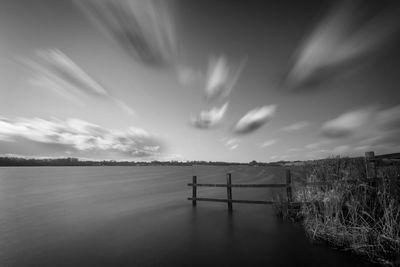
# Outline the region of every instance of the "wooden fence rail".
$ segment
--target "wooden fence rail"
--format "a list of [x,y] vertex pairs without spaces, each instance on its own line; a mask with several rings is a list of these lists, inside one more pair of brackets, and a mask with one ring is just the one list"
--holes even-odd
[[250,200],[243,200],[227,199],[209,198],[190,198],[189,196],[188,200],[202,201],[215,202],[220,202],[233,203],[237,203],[256,204],[273,204],[277,202],[275,201],[268,201]]
[[285,184],[229,184],[231,185],[225,184],[200,184],[188,183],[188,186],[199,187],[231,187],[258,188],[268,188],[266,187],[274,188],[278,188],[283,187],[281,188],[288,186]]
[[[230,172],[226,176],[226,184],[219,183],[215,184],[209,183],[197,183],[197,176],[192,176],[192,182],[187,185],[192,187],[192,196],[187,199],[191,200],[193,206],[196,206],[198,200],[199,201],[220,202],[224,202],[228,204],[228,211],[232,212],[233,208],[233,203],[259,204],[265,204],[270,205],[278,202],[270,200],[265,201],[263,200],[240,200],[232,198],[232,188],[286,188],[287,198],[287,203],[292,203],[292,188],[291,175],[290,170],[286,170],[286,183],[274,184],[232,184],[232,176]],[[227,187],[227,199],[213,198],[205,198],[197,197],[197,187]]]

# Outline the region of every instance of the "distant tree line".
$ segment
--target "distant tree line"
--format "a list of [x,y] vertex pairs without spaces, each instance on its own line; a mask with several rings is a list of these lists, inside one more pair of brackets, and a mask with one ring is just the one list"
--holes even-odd
[[204,165],[233,165],[248,164],[246,163],[229,162],[215,161],[184,161],[186,162],[178,161],[151,161],[147,162],[143,161],[126,161],[104,160],[100,161],[88,160],[81,160],[77,158],[39,158],[41,159],[33,158],[7,157],[0,157],[0,166],[154,166],[181,166]]
[[261,166],[281,166],[292,165],[298,163],[303,163],[300,161],[296,161],[292,162],[288,161],[281,161],[265,163],[263,162],[258,162],[254,160],[247,163],[232,162],[214,161],[127,161],[105,160],[98,161],[92,160],[83,160],[76,158],[71,157],[65,158],[32,158],[10,157],[0,157],[0,166],[181,166],[204,165],[224,166],[231,165],[238,165]]

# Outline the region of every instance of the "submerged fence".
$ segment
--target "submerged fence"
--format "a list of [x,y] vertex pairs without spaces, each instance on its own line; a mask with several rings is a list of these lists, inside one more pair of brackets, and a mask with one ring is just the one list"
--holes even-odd
[[[227,203],[228,211],[233,211],[233,203],[260,204],[264,204],[268,205],[278,203],[280,204],[285,203],[288,208],[293,207],[297,207],[302,203],[293,201],[293,187],[291,170],[286,168],[285,173],[286,183],[256,184],[232,184],[232,173],[226,173],[226,183],[197,183],[197,176],[192,176],[192,183],[188,183],[188,186],[192,187],[192,196],[187,199],[191,200],[193,206],[197,206],[197,201],[222,202]],[[389,154],[383,155],[375,156],[374,152],[365,152],[365,159],[366,177],[369,185],[379,190],[379,187],[385,179],[390,179],[395,180],[395,184],[400,182],[400,177],[377,177],[377,167],[389,163],[400,161],[400,153]],[[233,199],[232,188],[286,188],[286,202],[270,200],[255,200]],[[197,187],[223,187],[227,188],[227,199],[215,198],[203,198],[197,196]],[[306,182],[301,186],[331,186],[333,181],[327,181],[325,182]],[[360,183],[360,179],[346,179],[339,182],[354,183]]]
[[[239,188],[286,188],[287,196],[287,202],[290,203],[292,202],[292,188],[291,173],[289,169],[286,170],[286,183],[282,183],[260,184],[232,184],[232,174],[228,173],[226,176],[226,184],[197,183],[197,176],[192,176],[192,182],[187,185],[192,187],[192,196],[187,199],[191,200],[194,207],[197,203],[197,201],[224,202],[228,204],[228,210],[231,211],[233,210],[233,203],[261,204],[273,204],[278,202],[271,200],[263,201],[265,200],[254,200],[232,199],[232,188],[236,187]],[[197,197],[197,187],[227,187],[227,199],[213,198],[205,198]]]

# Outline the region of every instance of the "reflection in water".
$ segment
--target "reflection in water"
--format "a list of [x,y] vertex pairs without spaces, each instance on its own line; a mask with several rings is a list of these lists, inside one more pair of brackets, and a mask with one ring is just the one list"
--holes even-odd
[[[258,168],[241,167],[107,167],[97,168],[75,167],[59,168],[0,168],[0,266],[207,266],[300,266],[367,266],[360,259],[326,247],[311,245],[300,226],[278,220],[271,206],[234,204],[233,214],[228,213],[226,204],[201,202],[194,208],[186,199],[192,190],[186,184],[195,172],[201,182],[224,182],[226,171],[233,172],[233,182],[277,182],[282,173],[282,169],[272,168],[262,171]],[[234,198],[268,199],[273,191],[259,190],[233,190]],[[199,196],[225,197],[226,190],[207,189],[199,191]]]

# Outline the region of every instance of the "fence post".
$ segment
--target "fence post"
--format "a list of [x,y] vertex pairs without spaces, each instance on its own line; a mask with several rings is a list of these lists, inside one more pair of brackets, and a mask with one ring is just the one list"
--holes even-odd
[[[368,183],[369,186],[373,189],[371,195],[369,195],[370,200],[371,199],[376,199],[378,192],[379,192],[384,189],[383,188],[384,183],[383,178],[384,177],[378,178],[377,175],[377,163],[375,159],[375,156],[373,151],[369,152],[366,152],[365,155],[366,171]],[[366,201],[368,197],[367,192],[366,192],[364,197],[365,199],[364,200]]]
[[197,176],[193,176],[192,179],[192,206],[196,206],[197,188],[197,185],[196,187],[197,181]]
[[292,192],[291,177],[291,173],[290,169],[286,169],[286,186],[287,194],[287,198],[288,206],[292,201]]
[[231,173],[227,173],[226,177],[227,179],[227,191],[228,207],[228,211],[231,212],[232,212],[233,209],[231,199],[232,201],[232,190],[231,183],[232,185],[231,177]]
[[366,174],[368,179],[376,178],[376,169],[375,156],[373,151],[369,152],[365,152],[365,158],[366,170]]

